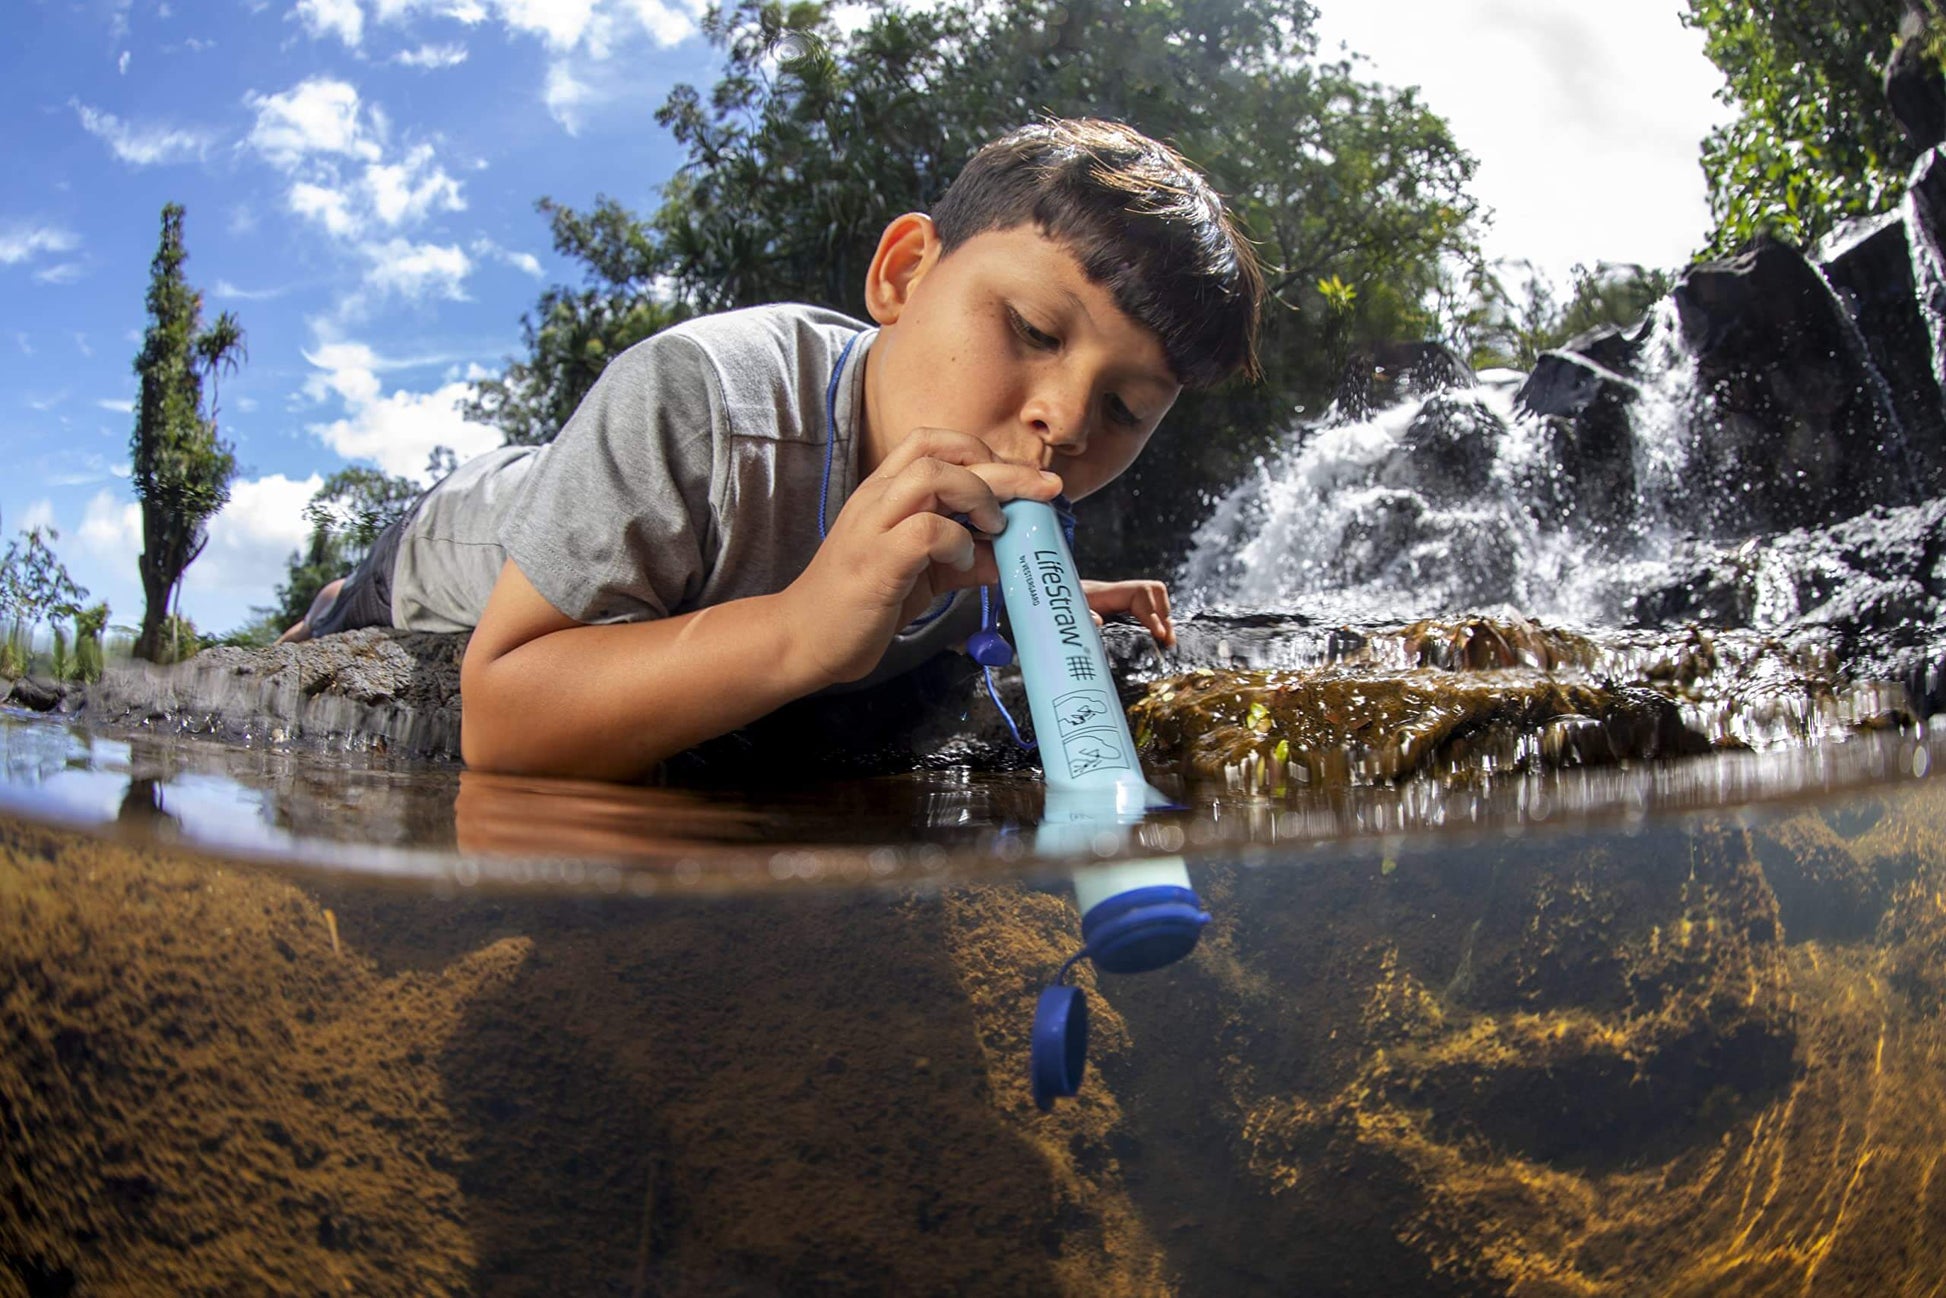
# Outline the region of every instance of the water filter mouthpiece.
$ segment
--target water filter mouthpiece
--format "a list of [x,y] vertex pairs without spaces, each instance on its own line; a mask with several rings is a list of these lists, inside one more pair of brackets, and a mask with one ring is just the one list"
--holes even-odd
[[[1004,598],[1047,783],[1047,807],[1036,849],[1063,856],[1086,847],[1100,831],[1133,823],[1169,801],[1147,783],[1065,535],[1052,505],[1018,499],[1002,506],[1009,523],[993,542]],[[1084,945],[1039,998],[1031,1043],[1030,1077],[1035,1103],[1046,1112],[1056,1099],[1077,1094],[1086,1067],[1087,1011],[1082,989],[1064,984],[1074,962],[1088,957],[1105,973],[1142,973],[1177,961],[1192,950],[1210,917],[1201,907],[1180,857],[1090,867],[1075,876]],[[969,641],[968,651],[984,666],[997,651],[983,632]]]

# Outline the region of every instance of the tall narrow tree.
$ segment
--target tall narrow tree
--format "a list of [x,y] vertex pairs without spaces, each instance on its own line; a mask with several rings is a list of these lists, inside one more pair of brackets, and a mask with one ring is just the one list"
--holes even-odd
[[[232,313],[222,312],[207,330],[201,323],[202,297],[184,278],[183,207],[172,202],[163,208],[160,244],[152,264],[147,300],[148,326],[134,367],[140,379],[140,397],[131,445],[133,485],[143,513],[143,551],[138,562],[145,596],[144,618],[134,651],[138,657],[159,660],[171,604],[185,571],[207,544],[207,523],[225,505],[236,466],[230,447],[219,438],[213,397],[218,373],[233,370],[246,356],[242,331]],[[211,401],[204,402],[204,378],[211,379]]]

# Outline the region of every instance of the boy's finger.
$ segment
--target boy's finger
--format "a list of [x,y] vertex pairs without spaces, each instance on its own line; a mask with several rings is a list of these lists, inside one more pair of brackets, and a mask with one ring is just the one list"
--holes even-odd
[[1000,501],[1016,499],[1051,500],[1065,488],[1058,474],[1027,466],[993,461],[968,466],[968,470],[986,482]]
[[984,479],[965,466],[930,457],[913,461],[903,471],[882,485],[876,508],[883,527],[895,527],[913,515],[928,513],[965,516],[973,526],[988,533],[1002,530],[1007,522],[994,492]]
[[888,453],[873,476],[894,477],[920,458],[933,458],[963,465],[990,462],[995,458],[990,448],[976,437],[955,430],[927,428],[912,431]]
[[1001,499],[1023,498],[1051,499],[1063,489],[1058,475],[1045,473],[1034,466],[1008,463],[997,459],[991,447],[978,438],[954,430],[925,428],[916,430],[897,445],[874,472],[873,478],[894,479],[920,460],[933,459],[970,468],[990,479]]

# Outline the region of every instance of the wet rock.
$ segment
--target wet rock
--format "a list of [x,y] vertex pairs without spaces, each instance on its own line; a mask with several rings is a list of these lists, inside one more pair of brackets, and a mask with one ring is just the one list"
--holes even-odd
[[1910,504],[1937,491],[1941,476],[1937,452],[1910,439],[1859,332],[1819,269],[1794,247],[1763,240],[1749,254],[1689,270],[1673,294],[1685,339],[1695,356],[1710,430],[1691,444],[1692,498],[1711,503],[1717,532],[1775,531],[1836,521],[1878,504]]
[[39,712],[47,712],[56,709],[68,695],[69,687],[66,683],[47,677],[28,676],[12,682],[10,691],[0,697],[13,704]]
[[1870,361],[1882,381],[1908,443],[1919,448],[1940,446],[1946,439],[1946,408],[1935,372],[1932,334],[1914,287],[1926,281],[1921,259],[1930,253],[1914,242],[1928,236],[1896,216],[1876,219],[1866,232],[1843,243],[1823,264],[1824,274],[1856,327]]
[[1629,328],[1613,325],[1602,325],[1570,338],[1559,350],[1585,357],[1604,369],[1626,375],[1635,374],[1635,364],[1652,328],[1651,322],[1646,319]]
[[1928,150],[1946,141],[1946,81],[1939,66],[1929,54],[1924,11],[1909,9],[1919,21],[1904,32],[1887,67],[1884,79],[1884,94],[1908,141],[1917,149]]
[[1435,504],[1451,505],[1474,497],[1487,490],[1503,430],[1498,420],[1477,402],[1462,396],[1438,396],[1424,404],[1378,477],[1386,485],[1414,488]]
[[[1146,753],[1197,777],[1251,790],[1278,790],[1290,785],[1330,787],[1391,781],[1422,773],[1461,778],[1484,771],[1536,769],[1551,755],[1559,765],[1678,755],[1708,750],[1709,740],[1684,728],[1675,703],[1649,689],[1561,681],[1530,669],[1497,669],[1460,673],[1423,669],[1391,670],[1336,666],[1299,671],[1195,672],[1155,683],[1130,712],[1137,743]],[[1565,742],[1559,730],[1562,722],[1597,732]]]
[[1828,527],[1795,529],[1764,539],[1730,545],[1695,542],[1677,548],[1657,579],[1628,600],[1630,626],[1653,627],[1687,620],[1718,628],[1751,628],[1773,636],[1826,641],[1853,680],[1882,680],[1907,689],[1912,710],[1926,715],[1946,705],[1941,669],[1946,646],[1946,497],[1914,506],[1877,508]]
[[1632,518],[1637,491],[1631,408],[1640,397],[1640,387],[1631,379],[1584,356],[1562,351],[1545,352],[1516,396],[1517,406],[1546,419],[1556,474],[1526,483],[1539,514],[1558,526],[1573,516],[1596,536],[1623,526]]
[[136,663],[111,668],[86,694],[85,714],[92,724],[206,734],[241,742],[291,743],[347,749],[381,748],[404,756],[457,757],[459,749],[459,669],[468,636],[364,629],[297,644],[258,649],[217,647],[169,668]]

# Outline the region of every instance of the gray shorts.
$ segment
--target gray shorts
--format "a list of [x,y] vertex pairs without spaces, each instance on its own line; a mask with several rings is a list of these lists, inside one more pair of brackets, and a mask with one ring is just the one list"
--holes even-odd
[[394,570],[403,533],[417,512],[417,503],[407,514],[383,529],[363,559],[345,579],[338,596],[331,606],[309,626],[313,637],[367,627],[389,627],[393,624],[391,602]]

